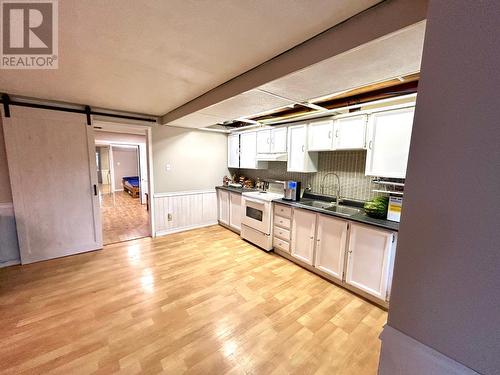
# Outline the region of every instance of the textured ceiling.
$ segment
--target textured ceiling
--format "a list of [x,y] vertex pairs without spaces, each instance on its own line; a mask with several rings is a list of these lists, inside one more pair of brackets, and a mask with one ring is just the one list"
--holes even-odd
[[[385,36],[281,78],[263,85],[256,89],[248,91],[168,123],[169,125],[199,128],[236,119],[242,117],[249,117],[270,110],[284,107],[295,102],[304,102],[328,95],[370,85],[414,73],[419,72],[421,61],[426,22],[422,21],[416,24]],[[273,95],[266,94],[260,90],[264,91]]]
[[379,0],[277,0],[273,1],[263,0],[105,0],[64,0],[59,2],[59,70],[1,70],[0,75],[0,91],[23,96],[85,104],[112,109],[157,115],[162,115],[192,99],[379,2]]

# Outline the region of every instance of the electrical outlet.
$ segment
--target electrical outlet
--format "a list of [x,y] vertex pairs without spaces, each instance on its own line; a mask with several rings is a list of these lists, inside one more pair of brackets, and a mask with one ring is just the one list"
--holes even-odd
[[172,221],[172,214],[169,213],[167,216],[167,220],[170,221]]

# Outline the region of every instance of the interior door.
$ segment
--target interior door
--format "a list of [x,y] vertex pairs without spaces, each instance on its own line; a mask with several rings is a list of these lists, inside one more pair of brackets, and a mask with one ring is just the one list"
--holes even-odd
[[347,221],[323,215],[318,215],[317,235],[316,239],[317,243],[316,248],[315,267],[331,275],[340,280],[343,278],[344,260],[344,256],[346,247],[347,233]]
[[304,262],[310,265],[313,265],[316,221],[316,213],[304,210],[294,209],[293,213],[292,230],[291,251],[291,255]]
[[3,118],[6,147],[20,250],[21,262],[25,264],[102,248],[102,233],[97,188],[97,180],[94,135],[92,127],[86,125],[85,115],[28,108],[11,107],[11,118]]

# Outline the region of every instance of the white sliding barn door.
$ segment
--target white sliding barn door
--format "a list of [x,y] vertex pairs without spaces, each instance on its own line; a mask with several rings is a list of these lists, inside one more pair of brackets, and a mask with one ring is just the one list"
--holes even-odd
[[94,194],[94,185],[97,181],[95,147],[92,127],[86,125],[86,115],[12,106],[10,118],[3,118],[3,122],[7,155],[20,250],[21,262],[25,264],[102,248],[102,235],[98,196]]

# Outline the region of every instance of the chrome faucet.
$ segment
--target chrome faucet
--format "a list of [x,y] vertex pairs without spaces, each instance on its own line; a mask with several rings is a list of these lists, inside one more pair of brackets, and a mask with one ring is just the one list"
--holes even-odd
[[340,179],[338,175],[334,172],[328,172],[323,176],[320,187],[321,193],[322,194],[324,194],[324,189],[325,185],[324,184],[325,178],[329,175],[333,175],[336,177],[337,183],[337,187],[335,191],[335,202],[338,206],[340,204],[341,200],[341,194]]

